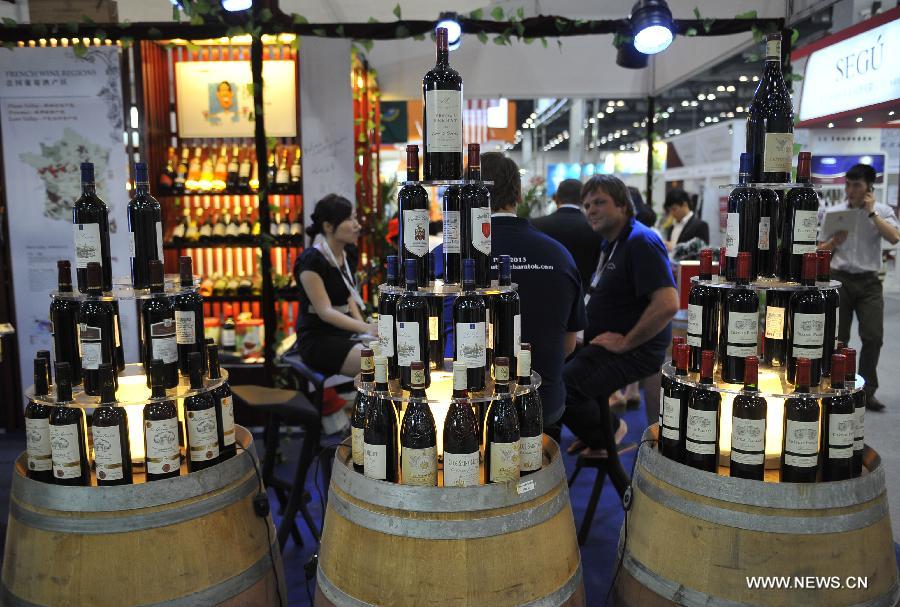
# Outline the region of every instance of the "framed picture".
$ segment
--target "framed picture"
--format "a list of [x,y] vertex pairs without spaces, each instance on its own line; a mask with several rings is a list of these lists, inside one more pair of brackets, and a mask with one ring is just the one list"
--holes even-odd
[[[245,61],[198,61],[194,62],[178,62],[175,67],[178,134],[181,138],[236,137],[254,137],[254,109],[250,63]],[[264,106],[267,137],[296,137],[296,104],[295,65],[293,61],[273,60],[263,62]]]

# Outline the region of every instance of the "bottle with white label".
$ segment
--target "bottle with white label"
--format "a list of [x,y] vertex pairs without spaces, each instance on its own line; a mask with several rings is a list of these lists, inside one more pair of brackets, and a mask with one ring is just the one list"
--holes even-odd
[[853,478],[861,475],[863,463],[865,417],[866,405],[866,397],[865,390],[856,388],[856,365],[857,353],[854,348],[844,347],[840,351],[845,357],[845,387],[853,392],[854,412]]
[[112,289],[112,269],[110,249],[110,234],[107,204],[96,195],[94,163],[81,163],[81,175],[82,195],[73,204],[73,222],[77,281],[79,292],[87,293],[87,263],[92,262],[100,263],[102,270],[102,291],[107,292]]
[[485,325],[486,321],[486,304],[484,298],[475,291],[474,274],[474,261],[466,259],[464,264],[462,293],[454,301],[453,311],[455,354],[454,360],[465,362],[468,376],[468,389],[475,391],[482,390],[485,386],[487,364],[486,355],[487,346]]
[[151,260],[149,264],[150,272],[150,287],[151,297],[142,301],[141,311],[143,359],[145,363],[145,370],[149,370],[147,366],[150,360],[158,359],[163,362],[163,380],[166,388],[175,388],[179,383],[178,350],[176,332],[175,309],[171,300],[164,292],[163,262],[158,260]]
[[423,94],[424,98],[423,117],[424,180],[428,181],[433,180],[456,180],[461,178],[463,166],[462,93],[463,82],[458,72],[449,66],[449,45],[447,28],[440,27],[435,30],[436,52],[436,65],[423,77]]
[[386,357],[388,364],[388,379],[399,379],[399,368],[397,364],[396,339],[396,325],[395,321],[397,304],[401,296],[398,279],[398,256],[389,254],[386,258],[386,285],[390,290],[380,292],[378,303],[378,332],[381,354]]
[[56,404],[51,414],[49,424],[51,455],[54,483],[58,485],[89,486],[91,476],[87,448],[85,411],[73,404],[70,371],[68,363],[58,363],[56,368],[57,382]]
[[419,288],[427,287],[427,257],[429,250],[429,203],[427,191],[419,182],[418,145],[407,145],[407,179],[397,194],[399,231],[398,236],[398,250],[401,267],[406,267],[406,260],[414,260],[416,268],[416,283]]
[[206,354],[204,328],[203,299],[196,288],[194,282],[192,258],[188,256],[183,256],[179,258],[180,293],[172,297],[176,334],[176,339],[179,368],[182,375],[187,376],[189,372],[189,356],[191,352],[200,352],[206,369]]
[[41,402],[49,400],[48,370],[48,361],[39,357],[34,359],[34,394],[25,407],[24,416],[25,421],[27,461],[26,474],[27,478],[48,483],[53,483],[49,422],[53,407]]
[[690,386],[686,383],[689,354],[689,346],[685,344],[680,344],[675,347],[674,359],[675,363],[675,377],[667,383],[667,388],[664,393],[662,407],[663,415],[661,429],[660,450],[663,455],[677,462],[683,462],[686,436],[685,432],[687,416],[687,408],[691,392]]
[[797,186],[791,189],[785,194],[781,240],[781,260],[779,266],[779,279],[786,281],[799,281],[802,273],[802,257],[804,253],[816,251],[817,245],[819,200],[816,192],[811,185],[811,153],[801,151],[798,155],[797,174]]
[[199,352],[190,353],[190,385],[192,394],[184,399],[184,412],[186,431],[186,452],[189,473],[214,466],[219,460],[219,435],[216,411],[216,404],[210,392],[204,390],[202,371],[202,359]]
[[779,193],[774,190],[766,188],[758,188],[760,198],[759,217],[758,242],[756,254],[756,267],[758,276],[772,278],[776,276],[777,241],[778,231],[773,229],[779,216],[778,212],[781,206]]
[[781,367],[787,365],[787,322],[786,318],[791,292],[769,288],[765,293],[765,299],[766,309],[764,321],[763,353],[765,362],[773,367]]
[[852,394],[845,389],[846,357],[842,354],[832,354],[831,394],[822,398],[822,448],[821,456],[822,480],[827,482],[850,479],[853,475],[853,456],[855,432],[855,404]]
[[427,296],[417,293],[417,266],[414,260],[406,259],[406,290],[397,303],[396,310],[396,348],[401,387],[406,390],[411,389],[411,366],[414,361],[421,361],[425,366],[425,387],[430,387],[429,342],[429,308]]
[[124,485],[132,483],[132,466],[127,415],[125,409],[117,404],[114,379],[115,371],[112,365],[103,364],[100,370],[102,388],[99,406],[95,409],[92,420],[92,436],[96,477],[98,486]]
[[162,260],[162,250],[163,246],[162,235],[161,210],[160,203],[150,195],[147,165],[140,162],[134,164],[135,178],[135,194],[128,205],[127,212],[130,249],[132,284],[135,289],[146,289],[150,286],[149,260]]
[[399,429],[397,409],[391,399],[388,387],[387,362],[385,356],[375,356],[375,390],[379,397],[367,411],[364,435],[364,475],[370,478],[395,483],[399,482],[399,452],[398,437]]
[[520,432],[520,472],[522,476],[539,471],[543,464],[543,450],[542,446],[543,432],[543,414],[541,398],[537,389],[531,387],[531,361],[532,355],[531,344],[521,342],[518,360],[515,402],[518,415]]
[[729,195],[727,204],[726,247],[726,276],[729,281],[736,281],[737,269],[737,258],[742,251],[750,254],[750,264],[748,268],[748,280],[756,280],[757,276],[756,262],[758,250],[761,197],[759,189],[749,186],[749,158],[747,154],[741,154],[739,178],[739,186],[733,189]]
[[467,183],[462,187],[460,194],[460,252],[462,260],[470,259],[474,260],[474,275],[475,287],[486,288],[490,286],[491,244],[491,214],[490,191],[481,180],[480,157],[480,146],[476,143],[468,145]]
[[411,366],[411,384],[410,397],[403,418],[400,434],[401,462],[401,480],[404,485],[437,486],[437,437],[434,419],[426,397],[424,382],[424,364],[420,361],[414,361]]
[[501,289],[499,294],[491,296],[491,312],[490,325],[492,329],[492,340],[487,343],[492,350],[492,357],[506,357],[510,359],[511,368],[518,369],[516,358],[520,352],[521,332],[521,308],[519,295],[517,291],[511,289],[511,263],[509,255],[500,255],[498,259],[499,269],[499,277],[498,284]]
[[[658,432],[657,439],[661,441],[661,433],[663,426],[665,395],[673,380],[666,374],[662,372],[659,397],[659,406],[657,432]],[[685,344],[686,340],[684,336],[673,336],[671,347],[671,360],[668,362],[674,371],[676,364],[675,356],[680,344]],[[661,450],[661,446],[657,447]]]
[[688,369],[694,372],[700,371],[701,361],[701,351],[706,350],[716,351],[718,336],[719,306],[720,289],[711,286],[712,274],[712,249],[707,248],[700,251],[699,277],[697,281],[692,284],[688,301],[688,317],[687,342],[690,347],[690,359]]
[[726,333],[726,350],[721,372],[724,381],[731,383],[740,383],[744,378],[744,362],[747,356],[757,356],[758,332],[758,309],[759,301],[757,293],[748,287],[750,253],[742,252],[738,258],[738,262],[735,288],[729,290],[725,300],[723,320],[723,329]]
[[99,263],[90,262],[87,269],[88,292],[80,305],[78,315],[78,331],[81,354],[81,366],[85,393],[92,396],[100,396],[99,366],[103,363],[114,363],[116,347],[114,342],[115,332],[115,314],[110,302],[103,300],[100,286],[101,270]]
[[766,52],[764,69],[752,101],[747,109],[746,148],[752,160],[752,174],[754,182],[775,183],[787,183],[790,179],[793,150],[793,111],[791,99],[782,71],[781,60],[781,32],[773,32],[766,35]]
[[152,390],[151,401],[143,408],[143,430],[146,459],[146,478],[148,482],[180,476],[180,451],[178,415],[174,400],[168,398],[162,376],[162,360],[151,360],[150,365],[150,373]]
[[72,375],[73,385],[79,385],[82,381],[81,354],[78,331],[78,317],[80,306],[80,302],[72,297],[71,263],[67,260],[58,260],[57,264],[58,276],[58,292],[60,296],[54,296],[50,305],[49,313],[50,327],[53,340],[53,349],[56,361],[69,363]]
[[719,430],[721,407],[721,394],[713,389],[713,371],[715,356],[713,350],[704,350],[701,355],[700,383],[691,392],[687,406],[684,463],[689,466],[709,472],[716,473],[718,469],[719,449]]
[[743,391],[734,398],[732,408],[732,432],[730,466],[730,476],[735,477],[763,481],[765,466],[765,448],[767,401],[759,395],[758,384],[758,358],[754,356],[747,356],[744,367],[745,374]]
[[802,357],[810,359],[810,381],[812,386],[818,386],[821,380],[826,316],[826,307],[824,295],[815,285],[817,261],[815,253],[805,253],[804,258],[802,285],[807,288],[792,293],[788,310],[787,380],[793,384],[795,380],[797,358]]
[[364,473],[364,442],[365,420],[368,409],[376,397],[372,393],[374,386],[374,354],[371,348],[363,348],[360,352],[360,364],[361,368],[360,385],[358,389],[351,419],[351,451],[354,468],[359,473]]
[[[224,461],[234,456],[236,452],[235,418],[232,392],[227,380],[222,380],[221,384],[209,391],[216,404],[216,415],[220,449],[219,461]],[[218,347],[213,343],[207,343],[207,351],[209,380],[214,383],[222,378],[219,363]]]
[[810,383],[810,359],[800,357],[796,364],[796,387],[793,395],[785,401],[783,424],[783,436],[780,475],[780,482],[811,483],[816,482],[819,468],[819,447],[820,407],[818,399],[809,393]]
[[442,204],[443,259],[444,257],[443,280],[445,284],[459,284],[461,279],[462,267],[460,231],[461,227],[461,186],[454,185],[446,188],[443,195]]
[[[432,370],[444,371],[445,332],[444,309],[444,298],[440,296],[432,296],[428,298],[429,316],[429,358]],[[436,285],[435,270],[436,258],[434,252],[429,252],[428,257],[428,282],[432,285]]]
[[501,357],[494,360],[495,396],[488,409],[485,421],[484,455],[485,483],[516,481],[520,478],[520,441],[521,437],[517,410],[509,392],[509,362],[507,358]]
[[823,250],[816,251],[817,259],[817,274],[816,281],[825,300],[825,321],[823,341],[822,370],[822,376],[830,376],[830,369],[831,355],[836,351],[837,343],[837,334],[839,327],[840,296],[838,288],[821,288],[830,286],[831,278],[831,251]]
[[443,426],[443,478],[445,487],[456,487],[475,486],[481,484],[480,463],[480,425],[468,396],[466,365],[461,361],[453,361],[453,390],[451,403]]

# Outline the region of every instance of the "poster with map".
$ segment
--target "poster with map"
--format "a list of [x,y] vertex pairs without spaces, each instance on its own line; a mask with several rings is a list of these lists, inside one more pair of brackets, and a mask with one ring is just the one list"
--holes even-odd
[[[84,57],[76,57],[71,48],[22,48],[2,51],[0,66],[0,126],[3,138],[3,160],[8,214],[18,349],[23,389],[31,384],[31,360],[39,349],[53,350],[49,322],[49,292],[56,289],[56,260],[69,259],[74,267],[74,242],[71,205],[80,194],[80,163],[94,162],[98,195],[107,203],[110,213],[111,249],[114,277],[129,276],[126,208],[128,201],[126,186],[129,174],[123,139],[124,119],[118,48],[112,47],[91,48]],[[137,334],[134,306],[122,305],[121,309],[126,359],[137,360],[136,339],[126,338]]]

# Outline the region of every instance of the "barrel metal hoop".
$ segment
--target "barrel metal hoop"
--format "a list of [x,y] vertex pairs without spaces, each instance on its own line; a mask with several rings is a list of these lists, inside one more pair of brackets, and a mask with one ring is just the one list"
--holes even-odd
[[474,519],[454,520],[429,520],[413,519],[370,511],[346,500],[335,491],[331,491],[329,497],[329,506],[334,513],[353,523],[368,529],[385,534],[411,538],[443,540],[452,539],[470,539],[503,535],[531,527],[550,519],[568,505],[569,500],[566,482],[561,482],[559,491],[555,497],[529,510],[520,510],[497,516],[491,516]]
[[886,516],[888,511],[886,500],[880,500],[869,508],[855,512],[824,517],[817,517],[765,515],[730,510],[690,501],[666,491],[651,483],[643,476],[636,476],[633,482],[637,488],[656,503],[690,517],[729,527],[753,531],[773,533],[806,534],[820,534],[845,532],[871,526]]
[[26,509],[21,505],[19,496],[14,496],[10,503],[10,516],[27,526],[50,532],[88,535],[131,532],[169,526],[203,516],[222,509],[258,490],[258,481],[255,475],[251,473],[241,483],[212,496],[174,509],[164,509],[141,514],[139,510],[126,511],[126,516],[114,516],[99,518],[79,518],[61,517],[55,514],[40,513]]

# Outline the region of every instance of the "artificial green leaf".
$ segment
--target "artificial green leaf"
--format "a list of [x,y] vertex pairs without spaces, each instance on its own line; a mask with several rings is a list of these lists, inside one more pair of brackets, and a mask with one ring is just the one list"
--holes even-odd
[[185,42],[185,46],[189,51],[194,52],[199,52],[201,51],[201,47],[194,43],[190,41]]
[[366,39],[359,41],[362,46],[367,50],[365,51],[371,52],[372,49],[374,45],[372,40]]
[[739,14],[734,17],[737,19],[757,19],[757,10],[751,10],[744,13]]
[[524,9],[523,7],[519,7],[516,12],[517,17],[521,20],[524,19]]
[[689,28],[686,30],[684,35],[690,37],[697,36],[698,33],[696,29],[696,28],[691,27],[693,28]]
[[547,48],[548,44],[546,39],[545,37],[541,37],[540,39],[542,44],[544,48]]
[[746,63],[753,63],[758,62],[761,60],[761,56],[759,54],[755,53],[750,53],[746,55],[745,60]]
[[703,26],[705,33],[709,33],[715,20],[713,19],[704,19],[703,22]]
[[3,47],[9,50],[13,50],[16,46],[16,43],[12,41],[7,41],[3,42]]
[[413,39],[419,41],[421,41],[425,39],[425,35],[423,34],[420,34],[413,36]]
[[267,23],[272,20],[273,16],[272,12],[269,8],[264,8],[260,11],[259,16],[260,20],[264,23]]
[[561,40],[562,39],[557,38],[558,49],[560,53],[562,52],[562,48],[563,44]]
[[87,55],[88,51],[87,47],[81,44],[77,44],[72,47],[74,55],[78,58],[83,58]]
[[531,37],[525,37],[523,40],[526,45],[529,45],[533,43],[535,39]]
[[399,3],[397,3],[393,9],[393,13],[398,20],[402,18],[401,15],[401,8]]
[[317,28],[312,31],[315,36],[324,37],[326,36],[326,31],[321,28]]
[[194,13],[191,17],[190,21],[191,25],[202,25],[204,21],[203,22],[203,17],[198,13]]
[[478,32],[477,35],[478,38],[481,43],[485,44],[487,43],[489,38],[488,37],[484,32]]
[[507,44],[506,43],[505,37],[501,35],[498,35],[493,38],[493,42],[496,44],[501,45]]
[[175,4],[173,4],[172,9],[172,20],[174,21],[178,21],[180,20],[180,16],[179,5]]
[[502,7],[496,6],[491,12],[491,16],[497,21],[503,20],[504,16],[504,12]]
[[790,40],[792,46],[795,45],[799,38],[800,34],[799,30],[795,29],[791,29],[791,36]]
[[693,13],[695,17],[695,19],[699,19],[698,20],[702,18],[698,7],[695,6],[693,10]]
[[309,23],[307,18],[302,15],[298,14],[294,14],[292,18],[292,22],[297,25],[307,24]]
[[123,47],[127,49],[132,47],[134,43],[134,39],[130,37],[121,37],[120,41]]
[[336,27],[335,31],[339,37],[343,37],[344,35],[344,29],[342,25],[340,25]]
[[765,38],[766,34],[760,29],[754,26],[752,29],[753,41],[757,43],[761,42]]
[[367,23],[379,23],[380,21],[373,17],[369,17]]
[[469,13],[469,18],[475,20],[481,20],[483,16],[483,9],[479,8]]
[[17,25],[17,23],[14,19],[8,18],[3,18],[2,21],[4,26],[8,27],[12,27]]

